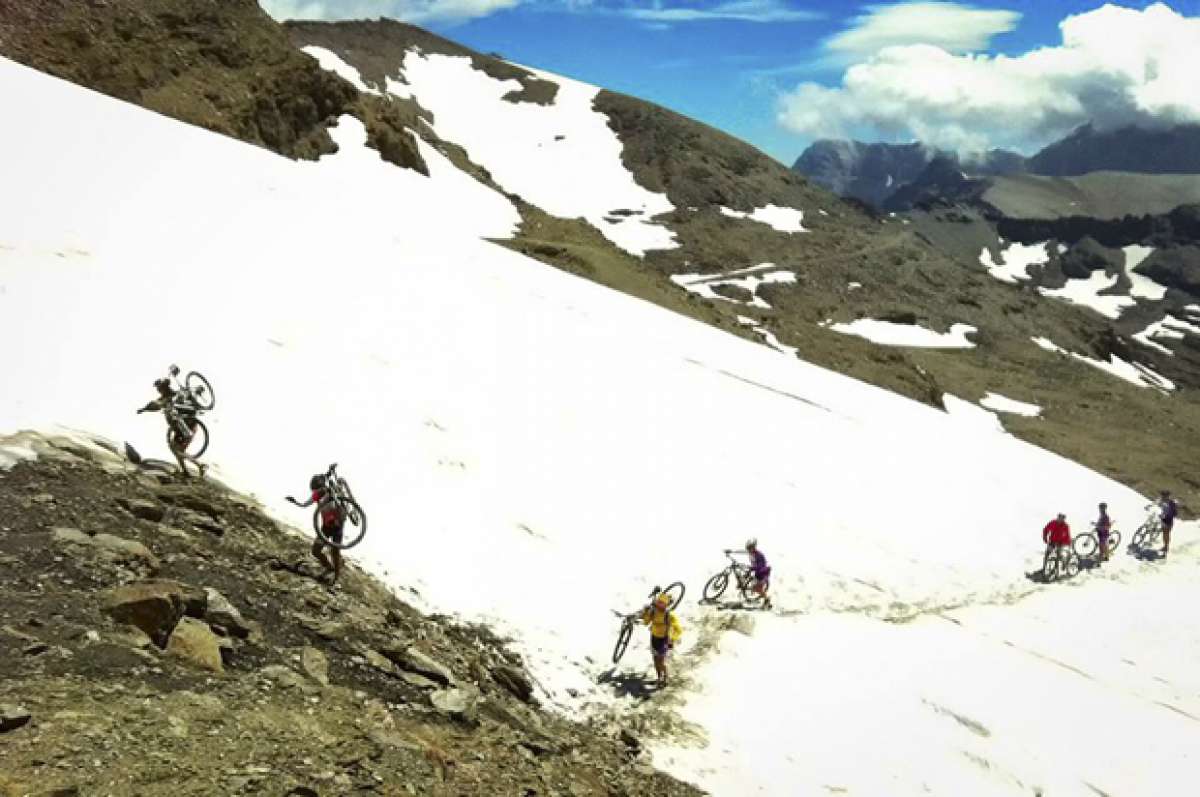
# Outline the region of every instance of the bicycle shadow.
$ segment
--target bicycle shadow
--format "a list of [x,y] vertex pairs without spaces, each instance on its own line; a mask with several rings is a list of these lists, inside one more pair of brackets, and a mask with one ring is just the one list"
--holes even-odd
[[1154,549],[1136,548],[1131,546],[1127,549],[1129,554],[1140,561],[1147,562],[1152,562],[1160,560],[1164,558],[1161,551]]
[[742,610],[746,611],[757,610],[765,611],[766,609],[761,600],[755,599],[754,600],[718,601],[720,600],[708,601],[702,600],[698,603],[702,605],[709,606],[719,611],[737,611]]
[[622,698],[647,699],[659,690],[656,681],[643,675],[625,671],[619,671],[615,666],[600,675],[597,681],[600,685],[611,686],[615,697]]

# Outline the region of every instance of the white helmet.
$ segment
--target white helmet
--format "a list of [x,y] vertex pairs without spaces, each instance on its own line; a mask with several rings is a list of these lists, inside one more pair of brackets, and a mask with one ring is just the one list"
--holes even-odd
[[756,538],[749,538],[745,544],[745,549],[755,549],[757,546],[757,542]]

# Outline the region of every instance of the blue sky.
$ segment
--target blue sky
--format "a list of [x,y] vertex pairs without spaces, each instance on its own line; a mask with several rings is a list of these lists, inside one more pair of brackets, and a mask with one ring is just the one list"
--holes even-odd
[[[1124,31],[1145,21],[1141,57],[1158,59],[1153,42],[1166,30],[1196,27],[1195,53],[1200,51],[1199,0],[1174,0],[1156,4],[1142,0],[1121,0],[1127,16],[1098,12],[1098,0],[975,0],[969,3],[836,0],[699,0],[648,2],[597,0],[263,0],[275,15],[338,18],[385,15],[405,18],[479,50],[651,100],[730,132],[789,164],[815,136],[825,134],[899,140],[936,138],[934,143],[964,149],[1001,145],[1030,150],[1095,115],[1124,119],[1147,103],[1132,94],[1125,104],[1064,114],[1072,92],[1086,93],[1072,70],[1050,66],[1046,86],[1008,111],[1018,118],[1017,130],[989,122],[982,111],[951,108],[936,97],[913,96],[923,83],[938,83],[939,70],[959,73],[968,83],[958,89],[976,97],[1007,81],[1020,96],[1036,60],[1025,55],[1039,48],[1063,48],[1062,20],[1078,14],[1097,23],[1079,26],[1078,47],[1069,57],[1084,58],[1097,80],[1112,79],[1107,50],[1127,51],[1119,42]],[[849,68],[870,62],[884,46],[935,45],[949,60],[927,50],[913,50],[883,67],[863,70],[853,89],[842,85]],[[978,62],[979,55],[1025,58],[1018,79],[1005,59]],[[894,108],[882,117],[878,108],[894,105],[912,109],[912,114]],[[1189,43],[1182,43],[1176,60],[1188,58]],[[1161,90],[1136,85],[1128,90],[1163,94]],[[1167,76],[1191,84],[1192,76]]]

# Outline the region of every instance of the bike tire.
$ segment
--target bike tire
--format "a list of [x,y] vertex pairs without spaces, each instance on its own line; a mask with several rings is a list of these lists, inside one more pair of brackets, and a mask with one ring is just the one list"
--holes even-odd
[[1089,559],[1095,556],[1099,548],[1098,538],[1095,534],[1088,532],[1075,537],[1072,543],[1072,547],[1076,555],[1084,559]]
[[355,500],[344,501],[346,512],[346,516],[343,526],[343,533],[341,542],[336,542],[324,533],[321,518],[321,511],[319,506],[314,510],[313,519],[314,532],[323,544],[342,550],[348,550],[358,545],[365,536],[367,529],[367,518],[365,513]]
[[683,583],[676,581],[660,591],[671,596],[671,602],[669,605],[669,610],[674,610],[681,603],[686,592],[686,588]]
[[1108,550],[1110,554],[1114,551],[1118,549],[1122,540],[1122,536],[1119,530],[1114,529],[1110,531],[1109,537]]
[[631,620],[627,619],[623,621],[613,653],[612,660],[613,664],[618,664],[627,649],[633,632],[633,624]]
[[1044,581],[1049,583],[1057,580],[1059,573],[1059,561],[1057,551],[1052,548],[1048,548],[1044,555],[1043,566],[1042,570]]
[[196,371],[190,371],[185,378],[184,385],[190,398],[200,410],[211,411],[215,406],[215,393],[206,377]]
[[1080,557],[1072,551],[1068,551],[1062,566],[1062,576],[1069,579],[1072,578],[1080,572],[1081,568],[1081,564]]
[[1130,547],[1136,550],[1141,550],[1145,548],[1149,529],[1144,525],[1138,528],[1131,537]]
[[[207,450],[209,443],[209,433],[205,424],[197,419],[193,422],[196,424],[191,443],[184,451],[190,458],[199,459]],[[167,444],[170,451],[175,452],[175,442],[178,432],[172,424],[167,431]]]
[[728,586],[730,575],[730,571],[726,569],[710,578],[706,583],[703,589],[703,598],[704,602],[714,602],[722,597]]

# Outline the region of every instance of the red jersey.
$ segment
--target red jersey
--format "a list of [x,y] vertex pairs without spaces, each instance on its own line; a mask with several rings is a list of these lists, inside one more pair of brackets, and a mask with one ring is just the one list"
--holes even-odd
[[1055,518],[1048,523],[1044,528],[1043,533],[1043,541],[1048,544],[1059,545],[1069,545],[1071,541],[1069,526],[1065,521]]

